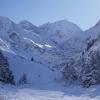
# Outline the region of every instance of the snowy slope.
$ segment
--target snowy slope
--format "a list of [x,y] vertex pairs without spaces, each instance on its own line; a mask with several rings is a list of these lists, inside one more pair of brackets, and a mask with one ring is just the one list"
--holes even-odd
[[39,30],[37,26],[33,25],[33,24],[26,20],[21,21],[18,25],[19,26],[26,30],[33,31],[31,32],[38,33],[39,35]]
[[[51,79],[53,80],[55,76],[52,71],[52,67],[57,64],[61,63],[63,58],[63,52],[61,52],[58,48],[47,43],[40,35],[29,30],[24,29],[18,25],[16,24],[8,18],[4,17],[0,17],[0,37],[0,49],[7,52],[4,52],[4,53],[8,58],[10,65],[11,69],[13,70],[16,81],[18,81],[20,77],[21,77],[23,73],[27,73],[26,74],[29,80],[29,83],[33,83],[33,81],[35,81],[39,80],[39,82],[44,82],[44,80],[49,81],[48,80],[48,76],[49,78],[51,75],[50,81]],[[32,80],[32,76],[34,76],[33,78]],[[41,78],[37,78],[40,77],[41,75]],[[41,80],[42,78],[43,80]],[[34,80],[35,79],[37,80]]]
[[73,23],[66,20],[62,20],[57,22],[52,23],[48,23],[43,25],[39,27],[40,29],[41,34],[44,38],[45,37],[46,40],[49,40],[47,41],[56,45],[67,40],[72,37],[72,36],[81,32],[83,31],[75,24],[73,24]]
[[11,70],[12,70],[15,77],[15,78],[17,85],[19,80],[23,74],[26,74],[27,78],[29,84],[38,84],[36,83],[41,84],[45,84],[43,83],[47,84],[51,82],[52,84],[52,80],[53,82],[55,78],[58,77],[59,73],[58,75],[59,72],[53,71],[48,68],[49,67],[38,62],[34,61],[33,62],[29,60],[27,60],[19,56],[17,56],[9,54],[10,55],[6,54],[7,55],[9,60],[7,61],[9,61]]
[[79,54],[81,52],[86,48],[87,44],[90,40],[95,38],[99,36],[97,35],[100,35],[100,21],[98,21],[96,25],[95,25],[91,28],[83,32],[81,32],[72,37],[66,41],[65,41],[59,45],[59,48],[61,48],[66,51],[66,54],[70,57],[72,57],[74,55],[75,57],[75,54]]
[[[42,84],[46,83],[44,84],[48,83],[47,84],[51,82],[52,84],[52,81],[55,81],[53,80],[61,74],[57,71],[52,71],[54,70],[50,69],[50,65],[48,65],[48,59],[47,59],[48,57],[44,59],[44,56],[40,56],[42,55],[38,53],[41,51],[36,52],[38,51],[35,52],[34,50],[34,53],[28,53],[28,51],[23,52],[25,51],[23,50],[15,50],[19,48],[14,49],[10,49],[12,48],[8,45],[7,45],[5,41],[1,40],[3,41],[0,41],[0,43],[3,45],[0,45],[0,49],[4,51],[2,52],[6,55],[4,56],[7,56],[10,67],[10,68],[13,72],[15,79],[17,85],[20,78],[21,78],[23,74],[26,74],[28,81],[28,83],[33,84],[31,83],[35,84],[40,83],[38,84]],[[31,60],[31,56],[32,58],[34,60]]]

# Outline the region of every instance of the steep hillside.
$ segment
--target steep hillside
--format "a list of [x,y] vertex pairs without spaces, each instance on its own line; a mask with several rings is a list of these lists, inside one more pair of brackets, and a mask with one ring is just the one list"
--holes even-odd
[[76,54],[78,54],[84,50],[85,49],[87,45],[90,40],[95,38],[99,36],[100,34],[100,21],[98,21],[96,25],[89,29],[83,32],[77,34],[66,41],[65,41],[58,46],[64,50],[66,50],[66,52],[69,56],[70,57]]
[[91,85],[100,84],[100,35],[95,38],[90,40],[89,40],[87,45],[83,52],[78,55],[77,58],[70,59],[69,61],[65,63],[66,65],[62,72],[65,80],[68,82],[69,79],[69,82],[73,83],[76,82],[80,83],[85,87],[90,87]]
[[48,42],[52,44],[57,45],[67,40],[73,36],[83,31],[75,24],[73,24],[73,23],[66,20],[62,20],[57,22],[52,23],[48,23],[43,25],[39,27],[40,29],[41,34]]
[[[14,72],[16,81],[18,82],[18,80],[22,75],[24,73],[26,74],[29,80],[29,82],[33,82],[32,78],[31,78],[33,75],[36,80],[40,79],[39,80],[40,82],[44,82],[40,80],[42,79],[40,78],[37,79],[36,77],[40,77],[40,76],[44,79],[49,80],[47,79],[49,76],[48,77],[49,73],[51,77],[52,76],[50,79],[53,79],[53,70],[54,72],[53,66],[60,64],[62,61],[63,63],[64,56],[64,52],[63,52],[55,46],[51,45],[42,37],[38,34],[30,30],[24,29],[19,25],[16,24],[8,18],[4,17],[0,17],[0,48],[3,52],[4,51],[5,56],[7,56],[11,66],[10,66],[13,71]],[[45,75],[48,73],[48,75],[46,76]],[[18,76],[17,74],[18,72]],[[54,76],[55,78],[55,75]]]

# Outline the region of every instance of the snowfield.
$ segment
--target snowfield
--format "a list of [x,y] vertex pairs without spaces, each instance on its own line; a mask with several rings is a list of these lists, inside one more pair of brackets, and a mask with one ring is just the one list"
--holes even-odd
[[60,86],[57,84],[55,85],[51,86],[53,87],[46,88],[45,85],[40,87],[32,86],[15,87],[4,88],[2,89],[1,87],[0,92],[0,94],[1,98],[4,98],[2,99],[0,99],[1,100],[100,100],[100,86],[93,86],[89,88],[84,88],[80,86]]

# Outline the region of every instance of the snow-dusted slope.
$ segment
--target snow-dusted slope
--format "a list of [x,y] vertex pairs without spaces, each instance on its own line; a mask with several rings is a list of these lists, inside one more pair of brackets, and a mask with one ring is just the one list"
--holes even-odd
[[[38,34],[33,32],[30,30],[24,29],[19,25],[16,24],[8,18],[4,17],[0,17],[0,49],[7,52],[7,53],[4,52],[6,56],[7,56],[15,76],[15,79],[18,80],[24,72],[27,76],[29,80],[29,82],[33,82],[32,78],[31,78],[33,75],[36,80],[40,79],[39,80],[41,82],[43,82],[44,79],[48,80],[48,77],[51,76],[52,76],[50,79],[53,78],[52,68],[54,66],[62,62],[63,56],[63,52],[62,52],[55,46],[51,45],[42,37]],[[42,79],[43,79],[42,81],[41,78],[35,78],[39,76],[40,77],[41,75]],[[48,74],[48,75],[45,74],[49,73]],[[19,73],[18,75],[16,74]]]
[[88,41],[97,37],[98,37],[99,34],[100,36],[100,21],[98,21],[96,25],[89,29],[83,32],[77,34],[66,41],[65,41],[59,45],[59,47],[65,50],[66,50],[66,52],[68,55],[70,57],[74,55],[75,57],[75,54],[79,54],[81,52],[86,48]]
[[100,19],[96,24],[96,25],[85,31],[86,35],[87,36],[91,36],[89,37],[93,38],[97,37],[100,33]]
[[[12,45],[11,43],[7,44],[8,42],[5,41],[1,39],[0,42],[0,48],[3,52],[5,56],[7,56],[10,67],[10,68],[12,71],[13,72],[16,83],[17,85],[20,78],[21,78],[23,74],[26,74],[28,82],[28,83],[33,84],[45,84],[43,83],[47,84],[51,82],[52,83],[56,77],[59,77],[60,73],[57,71],[52,70],[50,67],[49,63],[46,61],[51,61],[49,55],[45,53],[45,55],[42,55],[42,51],[43,52],[41,48],[39,48],[38,44],[32,44],[33,48],[33,51],[31,50],[32,48],[29,41],[28,40],[30,48],[28,47],[24,49],[24,47],[21,48],[20,46],[16,44]],[[52,66],[54,65],[52,64],[51,64]],[[26,42],[25,40],[24,42]],[[32,52],[34,53],[31,53]]]
[[52,23],[48,23],[43,25],[39,27],[41,32],[41,35],[47,40],[49,40],[47,41],[56,45],[67,40],[73,36],[83,31],[75,24],[73,24],[73,23],[66,20],[62,20],[57,22]]
[[22,20],[24,21],[21,21],[18,25],[24,29],[27,30],[31,31],[35,33],[39,34],[39,30],[37,26],[33,25],[33,24],[26,20]]

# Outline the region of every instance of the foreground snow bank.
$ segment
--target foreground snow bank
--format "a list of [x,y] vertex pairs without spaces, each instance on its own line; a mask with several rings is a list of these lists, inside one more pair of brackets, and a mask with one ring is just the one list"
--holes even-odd
[[3,99],[0,99],[1,100],[100,100],[100,86],[93,86],[87,89],[85,88],[79,87],[81,86],[63,87],[65,86],[61,87],[55,87],[51,88],[51,87],[46,88],[42,87],[41,88],[39,87],[35,88],[37,87],[34,88],[34,86],[26,86],[24,87],[19,87],[15,88],[17,87],[2,88],[0,89],[0,93]]

